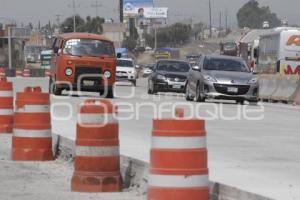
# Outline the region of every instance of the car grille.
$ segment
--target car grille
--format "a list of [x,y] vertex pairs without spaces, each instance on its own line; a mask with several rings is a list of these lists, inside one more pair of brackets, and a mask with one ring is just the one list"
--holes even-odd
[[[222,94],[229,95],[243,95],[247,94],[250,88],[250,86],[248,85],[232,85],[218,84],[214,84],[214,87],[217,92]],[[229,87],[233,87],[238,88],[238,92],[236,93],[227,91]]]
[[[99,85],[101,84],[101,80],[102,72],[101,68],[92,67],[84,66],[76,66],[75,71],[75,79],[76,83],[81,75],[87,75],[82,78],[81,83],[84,80],[91,80],[95,81],[96,84]],[[96,77],[92,77],[96,75],[100,75]],[[87,76],[90,74],[92,74],[92,76]]]
[[186,80],[187,79],[179,78],[169,78],[167,79],[173,82],[185,82]]

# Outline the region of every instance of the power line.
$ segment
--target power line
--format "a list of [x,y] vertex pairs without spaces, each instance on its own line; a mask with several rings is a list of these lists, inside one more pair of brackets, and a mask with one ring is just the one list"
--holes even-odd
[[96,9],[96,17],[98,17],[98,8],[102,7],[102,4],[97,1],[99,0],[96,0],[95,3],[96,4],[91,4],[91,8],[92,7]]

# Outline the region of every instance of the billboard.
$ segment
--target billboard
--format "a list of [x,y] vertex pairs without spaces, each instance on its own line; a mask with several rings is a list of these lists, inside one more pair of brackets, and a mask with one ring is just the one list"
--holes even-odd
[[[153,8],[144,8],[144,17],[147,18],[158,19],[167,18],[168,16],[168,8],[163,8],[155,7]],[[137,11],[138,13],[138,10]]]
[[153,0],[124,0],[123,3],[123,10],[124,16],[133,16],[137,14],[136,11],[137,10],[140,8],[153,7],[154,7],[154,3]]

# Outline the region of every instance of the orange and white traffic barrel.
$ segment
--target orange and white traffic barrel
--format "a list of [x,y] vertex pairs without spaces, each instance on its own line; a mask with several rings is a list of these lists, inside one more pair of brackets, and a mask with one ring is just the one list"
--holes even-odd
[[45,71],[45,75],[44,73],[45,77],[51,77],[51,71],[47,69]]
[[0,79],[2,77],[6,77],[5,70],[5,68],[1,67],[0,68]]
[[[168,119],[154,120],[153,123],[152,142],[150,164],[150,168],[148,184],[148,200],[209,200],[209,183],[207,161],[206,136],[205,125],[205,121],[196,119],[188,120],[182,118],[180,119]],[[182,111],[179,110],[175,113],[182,115]]]
[[71,190],[78,192],[117,192],[121,191],[122,183],[120,172],[119,135],[118,133],[119,125],[116,116],[116,108],[109,100],[87,100],[80,106],[79,111],[77,124],[76,147],[76,154],[74,166],[75,170],[71,182]]
[[50,99],[48,93],[42,93],[41,87],[27,87],[24,91],[17,93],[16,100],[16,108],[15,113],[13,134],[12,143],[12,160],[27,161],[44,161],[53,160],[52,145],[51,125],[50,106]]
[[13,106],[13,87],[11,82],[7,82],[7,79],[4,77],[0,77],[0,134],[3,133],[12,133],[13,125],[13,119],[14,115]]
[[23,72],[23,77],[30,77],[31,76],[30,69],[24,69]]
[[21,69],[16,69],[16,77],[23,77],[23,73]]

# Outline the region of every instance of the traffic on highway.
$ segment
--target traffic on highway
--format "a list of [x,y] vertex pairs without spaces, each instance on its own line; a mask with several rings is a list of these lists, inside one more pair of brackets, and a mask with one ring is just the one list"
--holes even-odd
[[[213,0],[200,1],[190,0],[184,2],[177,0],[126,0],[110,1],[94,0],[86,1],[78,0],[38,2],[33,0],[22,2],[14,0],[0,2],[0,178],[0,200],[64,199],[69,200],[95,199],[116,200],[300,200],[300,136],[300,28],[298,7],[300,3],[294,0],[285,13],[279,1],[236,0],[220,2]],[[46,7],[42,13],[36,11]]]

